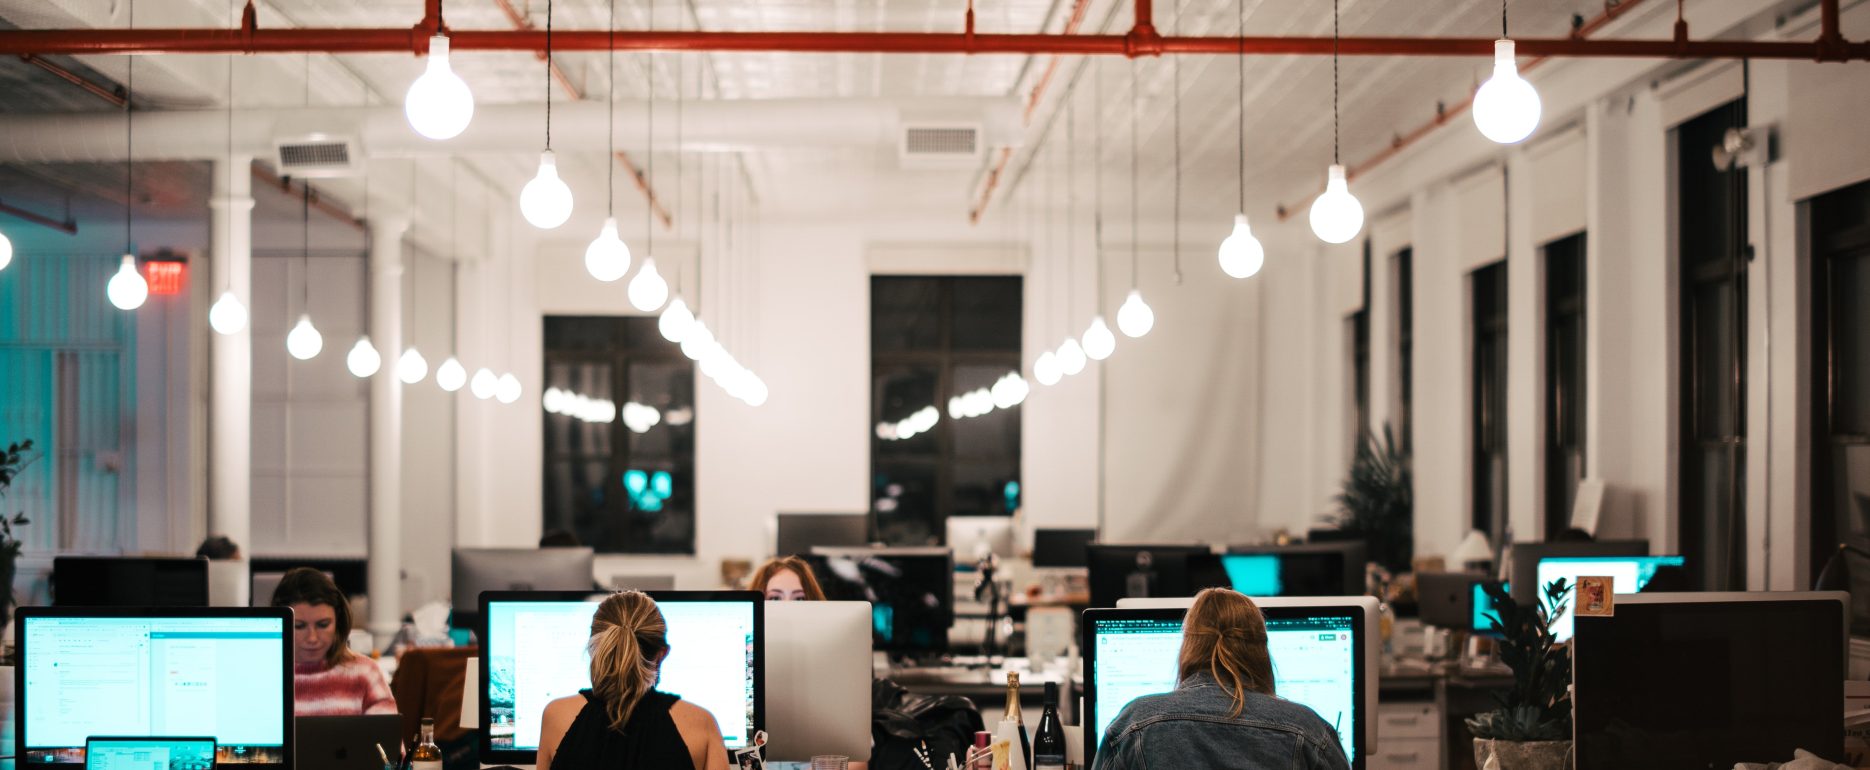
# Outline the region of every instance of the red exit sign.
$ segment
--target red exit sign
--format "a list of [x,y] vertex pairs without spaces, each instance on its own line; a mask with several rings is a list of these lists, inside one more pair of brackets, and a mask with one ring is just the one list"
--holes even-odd
[[187,263],[180,261],[150,261],[145,263],[144,270],[150,295],[175,295],[180,293],[186,284]]

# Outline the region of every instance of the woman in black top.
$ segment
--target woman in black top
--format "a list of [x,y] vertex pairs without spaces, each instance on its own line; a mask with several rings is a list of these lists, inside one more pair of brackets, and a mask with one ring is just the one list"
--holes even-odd
[[574,770],[724,770],[728,767],[725,747],[716,720],[704,709],[653,689],[659,676],[659,665],[668,653],[665,622],[654,601],[638,591],[615,593],[600,604],[594,616],[589,644],[592,689],[548,703],[543,715],[537,770],[550,770],[552,766]]

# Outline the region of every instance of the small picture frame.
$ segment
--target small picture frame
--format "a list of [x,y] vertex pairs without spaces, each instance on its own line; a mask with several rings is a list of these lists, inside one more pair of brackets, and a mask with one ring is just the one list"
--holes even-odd
[[1575,612],[1577,616],[1600,617],[1614,617],[1614,578],[1607,576],[1585,576],[1579,578],[1577,590]]

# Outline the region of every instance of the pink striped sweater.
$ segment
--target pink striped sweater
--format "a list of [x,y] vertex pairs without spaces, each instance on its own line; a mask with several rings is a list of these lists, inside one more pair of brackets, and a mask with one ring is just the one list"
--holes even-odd
[[295,716],[341,716],[367,714],[396,714],[397,710],[393,695],[382,671],[373,659],[354,654],[336,666],[296,664],[294,678]]

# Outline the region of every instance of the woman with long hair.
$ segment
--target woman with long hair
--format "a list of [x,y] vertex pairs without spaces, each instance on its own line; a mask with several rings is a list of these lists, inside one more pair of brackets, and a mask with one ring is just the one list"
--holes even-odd
[[826,597],[809,563],[797,556],[785,556],[769,559],[760,565],[749,578],[749,589],[762,593],[768,601],[825,601]]
[[347,645],[352,623],[348,600],[332,579],[316,569],[300,567],[286,572],[270,599],[271,606],[291,608],[293,615],[294,685],[294,713],[298,716],[350,716],[366,714],[397,714],[396,702],[378,662],[352,651]]
[[669,652],[666,623],[654,600],[639,591],[628,591],[611,595],[599,605],[593,618],[589,643],[591,689],[549,703],[543,713],[537,769],[548,770],[554,766],[579,770],[726,770],[726,749],[716,720],[707,710],[655,689],[661,664]]
[[1107,729],[1096,756],[1096,770],[1123,770],[1146,767],[1289,767],[1310,770],[1347,770],[1349,765],[1334,729],[1309,708],[1277,697],[1264,617],[1252,600],[1233,590],[1212,588],[1199,593],[1184,619],[1177,688],[1170,693],[1140,697],[1128,704]]

